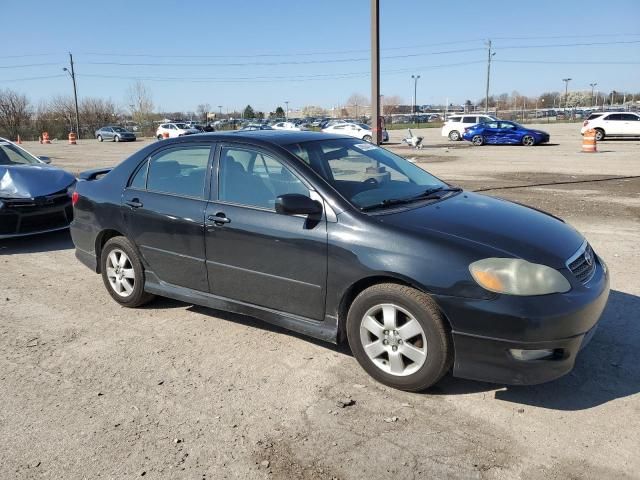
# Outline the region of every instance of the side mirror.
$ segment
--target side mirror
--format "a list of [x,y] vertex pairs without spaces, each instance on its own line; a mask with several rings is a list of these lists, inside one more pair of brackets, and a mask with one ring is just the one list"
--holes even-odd
[[43,162],[47,164],[50,164],[51,162],[51,158],[46,156],[38,156],[37,158]]
[[277,197],[275,203],[275,209],[278,214],[294,215],[298,214],[307,215],[317,214],[322,212],[322,205],[317,201],[312,199],[307,196],[299,194],[286,194]]

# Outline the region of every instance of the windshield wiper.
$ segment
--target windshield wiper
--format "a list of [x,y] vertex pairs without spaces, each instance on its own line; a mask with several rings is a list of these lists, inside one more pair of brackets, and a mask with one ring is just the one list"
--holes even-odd
[[408,198],[395,198],[382,200],[381,202],[359,208],[362,211],[369,211],[381,208],[385,208],[391,206],[406,204],[422,200],[437,200],[443,197],[440,195],[435,195],[436,193],[459,192],[463,190],[459,187],[449,186],[445,187],[439,186],[440,187],[430,188],[419,194]]

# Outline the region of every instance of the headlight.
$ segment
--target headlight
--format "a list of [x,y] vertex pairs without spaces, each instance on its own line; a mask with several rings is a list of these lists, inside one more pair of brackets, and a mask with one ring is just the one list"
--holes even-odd
[[481,286],[489,291],[506,294],[523,296],[552,294],[553,293],[563,293],[569,291],[571,287],[567,279],[558,271],[548,266],[531,263],[521,259],[499,258],[489,258],[470,263],[469,269],[475,281]]

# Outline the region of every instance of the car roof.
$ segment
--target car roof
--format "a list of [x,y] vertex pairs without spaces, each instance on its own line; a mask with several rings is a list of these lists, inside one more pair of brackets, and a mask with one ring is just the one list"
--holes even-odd
[[201,141],[204,139],[212,141],[231,141],[246,140],[253,143],[267,145],[275,145],[279,146],[302,142],[318,140],[341,139],[352,139],[352,137],[343,135],[309,131],[256,130],[238,130],[230,132],[219,132],[196,134],[170,139],[163,140],[163,142],[170,143],[195,142]]

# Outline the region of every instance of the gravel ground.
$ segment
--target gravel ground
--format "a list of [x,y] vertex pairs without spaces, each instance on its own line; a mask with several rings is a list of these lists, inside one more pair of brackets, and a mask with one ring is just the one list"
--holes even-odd
[[[99,278],[75,260],[67,232],[0,242],[0,478],[102,478],[287,479],[484,478],[491,479],[640,478],[640,352],[640,273],[640,141],[603,141],[598,154],[581,154],[578,125],[541,125],[552,134],[552,145],[529,148],[500,146],[471,147],[446,141],[434,128],[413,132],[426,135],[426,148],[417,152],[397,143],[389,147],[447,181],[542,208],[566,219],[582,232],[607,261],[612,273],[612,293],[599,330],[570,375],[551,383],[530,387],[509,387],[449,378],[422,395],[399,392],[375,383],[359,367],[347,349],[310,340],[249,318],[162,299],[138,310],[123,309],[110,299]],[[114,164],[143,145],[82,140],[78,146],[25,144],[35,154],[51,156],[55,164],[73,171]],[[392,142],[399,142],[404,132],[392,131]]]

